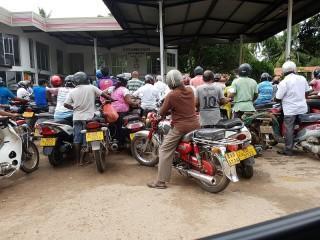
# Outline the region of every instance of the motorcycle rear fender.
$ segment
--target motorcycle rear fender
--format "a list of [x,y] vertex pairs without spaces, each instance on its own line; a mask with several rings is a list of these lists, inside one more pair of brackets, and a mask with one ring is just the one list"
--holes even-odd
[[295,142],[300,142],[305,140],[310,137],[320,138],[320,124],[313,124],[304,128],[297,133],[295,138]]
[[99,141],[94,141],[90,143],[91,145],[91,147],[93,151],[98,150],[100,150],[100,146],[101,142]]
[[228,165],[227,161],[223,155],[220,155],[218,158],[219,161],[222,167],[222,169],[227,178],[232,182],[238,182],[239,180],[236,170],[236,167],[234,166],[229,166],[229,163]]
[[52,152],[54,148],[55,147],[43,147],[43,153],[45,156],[49,156]]

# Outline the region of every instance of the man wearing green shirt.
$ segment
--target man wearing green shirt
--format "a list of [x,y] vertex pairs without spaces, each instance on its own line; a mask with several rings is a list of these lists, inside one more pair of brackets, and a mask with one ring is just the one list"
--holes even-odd
[[240,65],[238,70],[239,72],[239,77],[234,80],[231,87],[229,97],[233,97],[234,98],[233,103],[234,101],[233,111],[235,119],[236,118],[241,118],[242,114],[245,112],[254,112],[255,110],[253,103],[254,101],[258,96],[258,90],[257,83],[254,79],[250,78],[249,79],[250,72],[251,74],[252,69],[250,65],[246,63]]

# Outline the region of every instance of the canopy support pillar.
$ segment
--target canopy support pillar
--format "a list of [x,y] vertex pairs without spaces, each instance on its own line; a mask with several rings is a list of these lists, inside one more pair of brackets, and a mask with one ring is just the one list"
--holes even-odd
[[95,69],[98,70],[98,63],[97,48],[97,38],[95,38],[93,39],[94,47],[94,55],[95,65]]
[[287,25],[287,33],[286,46],[286,50],[285,54],[286,60],[289,60],[290,58],[291,45],[292,35],[292,14],[293,4],[293,0],[288,0],[288,8]]
[[239,52],[239,65],[243,63],[243,36],[241,33],[240,37]]
[[160,70],[162,79],[164,82],[164,44],[163,27],[163,4],[162,0],[160,0],[159,3],[159,24],[160,42]]

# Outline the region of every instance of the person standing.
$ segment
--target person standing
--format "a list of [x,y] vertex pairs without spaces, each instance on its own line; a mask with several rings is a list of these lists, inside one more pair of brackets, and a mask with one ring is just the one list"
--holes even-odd
[[226,103],[227,101],[223,94],[223,91],[221,87],[214,84],[214,75],[212,71],[206,70],[203,75],[204,84],[200,86],[196,90],[196,105],[199,110],[200,116],[200,124],[202,128],[207,128],[214,127],[218,122],[221,118],[220,109],[220,105]]
[[70,110],[73,110],[73,117],[74,139],[74,144],[75,156],[78,163],[82,165],[81,161],[80,156],[81,145],[85,146],[86,144],[85,135],[80,132],[85,129],[87,120],[91,120],[94,116],[95,110],[95,98],[102,96],[106,98],[110,98],[106,94],[96,87],[90,84],[89,78],[85,72],[78,72],[73,75],[74,82],[76,86],[69,94],[67,98],[64,103],[64,107]]
[[306,101],[306,95],[309,90],[309,86],[307,80],[302,76],[296,74],[296,64],[291,61],[286,61],[282,66],[282,71],[285,78],[280,82],[278,86],[278,90],[276,94],[276,100],[281,101],[284,115],[285,135],[285,147],[283,151],[278,151],[278,153],[289,156],[293,156],[294,136],[294,129],[295,123],[299,116],[299,115],[304,114],[308,111],[308,107]]
[[195,100],[194,95],[191,89],[185,87],[182,83],[182,74],[177,70],[170,70],[166,77],[166,82],[172,91],[168,93],[160,110],[159,114],[164,118],[171,110],[172,122],[173,126],[165,136],[159,150],[159,158],[158,175],[155,181],[147,184],[147,186],[151,188],[164,189],[167,187],[166,183],[169,182],[171,174],[172,166],[175,150],[182,136],[189,132],[199,128],[199,122],[195,110]]
[[234,80],[230,89],[229,90],[229,97],[233,97],[234,99],[233,103],[234,101],[233,113],[235,118],[241,118],[244,112],[254,112],[255,110],[253,103],[256,98],[257,98],[258,94],[257,82],[253,79],[249,77],[252,71],[251,67],[248,63],[244,63],[239,66],[238,71],[239,77]]
[[190,85],[196,88],[201,85],[204,84],[203,78],[202,74],[203,76],[203,68],[199,66],[198,66],[194,69],[194,73],[195,77],[190,80]]
[[139,89],[140,87],[144,85],[144,82],[139,79],[139,75],[138,71],[133,71],[131,75],[132,79],[128,81],[127,86],[128,89],[130,93],[132,93]]

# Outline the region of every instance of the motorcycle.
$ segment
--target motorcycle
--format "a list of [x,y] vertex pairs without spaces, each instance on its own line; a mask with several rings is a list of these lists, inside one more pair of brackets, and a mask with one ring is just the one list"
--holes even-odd
[[86,125],[86,129],[81,131],[82,134],[85,134],[86,142],[87,146],[83,148],[81,152],[81,158],[83,162],[83,160],[87,152],[91,153],[96,164],[97,171],[100,173],[104,172],[106,168],[106,157],[108,154],[108,147],[109,143],[108,141],[110,133],[106,123],[104,123],[104,119],[101,119],[97,118],[90,121],[87,121]]
[[34,171],[38,168],[39,162],[39,155],[38,150],[36,146],[31,140],[29,128],[25,120],[19,120],[15,122],[7,117],[0,117],[0,152],[1,156],[0,165],[0,178],[9,177],[16,173],[20,169],[26,173],[30,173]]
[[[309,113],[300,115],[294,129],[294,145],[298,148],[300,148],[307,152],[312,153],[320,157],[320,114],[316,113]],[[266,144],[273,146],[280,142],[284,143],[285,128],[284,125],[284,117],[281,105],[276,103],[273,108],[268,111],[268,115],[261,119],[264,123],[260,125],[260,134],[264,135],[266,140]]]
[[[183,136],[176,150],[173,162],[173,167],[182,175],[191,177],[196,179],[201,188],[212,193],[217,193],[224,190],[230,182],[238,182],[238,178],[237,171],[243,174],[243,176],[250,178],[253,174],[253,166],[254,160],[253,158],[256,154],[256,150],[250,143],[251,137],[250,133],[239,119],[230,119],[232,120],[220,121],[215,128],[201,129],[193,131]],[[135,133],[131,146],[132,153],[136,160],[142,165],[151,167],[158,164],[158,151],[164,137],[172,126],[168,119],[161,119],[155,113],[151,113],[147,116],[152,126],[149,131],[145,130]]]
[[42,123],[39,123],[39,133],[41,137],[40,142],[40,146],[43,147],[43,155],[47,156],[50,164],[55,167],[61,165],[72,152],[73,138],[73,130],[72,121],[64,120],[56,120],[52,119],[52,120],[43,121]]

